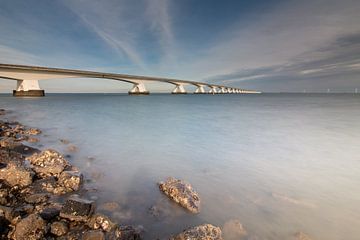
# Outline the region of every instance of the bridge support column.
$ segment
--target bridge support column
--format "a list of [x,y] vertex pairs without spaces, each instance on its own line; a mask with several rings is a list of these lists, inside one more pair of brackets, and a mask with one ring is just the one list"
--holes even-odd
[[18,80],[17,83],[17,89],[15,90],[13,90],[13,96],[20,97],[24,97],[28,96],[35,97],[45,96],[45,91],[41,89],[40,88],[38,81],[39,80]]
[[200,85],[198,86],[197,87],[197,88],[194,93],[197,94],[205,94],[206,93],[204,87],[205,86]]
[[185,91],[184,85],[180,84],[178,84],[172,92],[172,94],[187,94],[186,89]]
[[212,85],[209,91],[210,94],[216,94],[217,92],[217,88],[213,86]]
[[144,83],[140,82],[141,83],[134,83],[134,85],[132,89],[128,92],[131,95],[148,95],[149,93],[150,92],[146,90]]

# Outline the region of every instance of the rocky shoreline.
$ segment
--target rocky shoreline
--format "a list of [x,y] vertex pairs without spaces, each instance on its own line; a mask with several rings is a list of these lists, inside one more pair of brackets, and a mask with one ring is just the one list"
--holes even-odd
[[[24,126],[18,122],[10,122],[0,118],[0,238],[17,240],[28,239],[81,239],[85,240],[102,239],[137,240],[142,239],[140,230],[133,226],[125,226],[112,222],[109,217],[96,212],[96,202],[85,198],[81,195],[84,179],[83,174],[60,153],[51,149],[41,150],[25,145],[24,142],[39,142],[37,135],[41,134],[41,130]],[[190,211],[198,214],[200,201],[199,197],[189,184],[172,178],[163,183],[159,183],[159,188],[171,199]],[[220,228],[208,224],[204,224],[187,230],[175,236],[169,236],[169,239],[179,240],[192,239],[222,240]],[[4,109],[0,109],[0,117],[7,114]]]

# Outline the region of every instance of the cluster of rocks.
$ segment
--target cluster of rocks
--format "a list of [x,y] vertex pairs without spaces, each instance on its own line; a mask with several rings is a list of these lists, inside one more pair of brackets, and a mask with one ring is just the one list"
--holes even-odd
[[[107,239],[136,240],[141,239],[138,230],[131,226],[121,226],[114,223],[106,216],[96,212],[96,206],[94,201],[87,200],[79,195],[83,182],[83,175],[74,167],[58,152],[50,149],[42,151],[25,145],[21,142],[28,140],[32,136],[40,134],[40,130],[33,128],[27,128],[16,122],[0,121],[0,239],[12,239],[17,240],[34,239]],[[0,110],[0,115],[4,115],[6,111]]]

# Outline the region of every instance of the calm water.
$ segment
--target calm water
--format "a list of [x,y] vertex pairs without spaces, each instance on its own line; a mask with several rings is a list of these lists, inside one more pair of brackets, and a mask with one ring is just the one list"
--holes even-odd
[[[88,94],[68,95],[49,95],[44,98],[14,98],[7,95],[0,95],[0,107],[15,111],[7,117],[14,118],[27,125],[41,128],[44,132],[41,143],[43,148],[50,147],[67,154],[66,145],[59,143],[60,138],[67,139],[79,149],[76,153],[70,153],[70,160],[94,181],[88,183],[86,187],[98,189],[89,192],[90,197],[97,198],[99,205],[111,201],[117,202],[121,208],[112,212],[112,217],[120,223],[144,226],[146,239],[163,238],[196,224],[209,223],[220,226],[231,219],[239,219],[253,239],[291,239],[295,232],[302,231],[316,239],[333,240],[358,240],[360,235],[360,95],[305,94],[219,95],[188,95],[184,96],[160,95],[140,96]],[[189,181],[202,197],[202,209],[200,214],[192,215],[170,202],[159,191],[156,183],[170,175]],[[153,217],[148,210],[154,204],[160,209],[160,217]]]

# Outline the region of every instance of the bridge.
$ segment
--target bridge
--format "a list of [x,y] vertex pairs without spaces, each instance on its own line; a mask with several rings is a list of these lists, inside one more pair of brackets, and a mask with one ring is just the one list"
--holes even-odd
[[168,83],[174,85],[173,94],[186,94],[185,86],[191,85],[196,87],[195,94],[204,94],[208,93],[213,94],[226,94],[224,93],[240,94],[261,93],[257,91],[236,88],[232,87],[201,82],[166,78],[120,74],[79,70],[43,67],[35,66],[0,64],[0,78],[17,81],[17,86],[16,90],[13,90],[13,96],[45,96],[45,91],[40,88],[39,81],[40,80],[74,78],[90,78],[107,79],[121,81],[133,84],[133,86],[129,93],[130,94],[138,95],[143,94],[145,95],[150,93],[145,87],[145,83],[158,82]]

